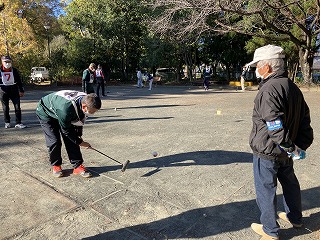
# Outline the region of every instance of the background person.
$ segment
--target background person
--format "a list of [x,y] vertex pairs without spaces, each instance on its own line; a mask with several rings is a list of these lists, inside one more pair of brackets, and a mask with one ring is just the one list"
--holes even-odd
[[256,194],[256,200],[261,213],[260,220],[261,224],[253,223],[250,228],[263,237],[260,239],[279,239],[279,225],[277,222],[277,199],[276,195],[277,185],[277,179],[280,183],[283,191],[283,202],[285,211],[278,214],[280,218],[291,223],[296,228],[302,227],[302,217],[301,194],[299,182],[294,172],[292,157],[288,157],[288,153],[301,150],[305,150],[310,146],[313,141],[313,131],[310,125],[310,116],[309,109],[300,90],[287,76],[284,66],[284,53],[281,47],[270,45],[262,47],[255,50],[253,61],[246,65],[256,67],[256,75],[262,79],[262,83],[254,102],[253,117],[252,115],[253,125],[249,142],[253,152],[253,163],[254,179]]
[[244,66],[242,70],[241,77],[240,75],[240,80],[241,90],[244,91],[245,91],[245,82],[247,79],[249,68],[248,66]]
[[153,74],[147,73],[149,84],[149,89],[147,90],[152,90],[153,78]]
[[62,165],[61,146],[62,144],[60,135],[62,136],[69,159],[74,168],[73,173],[78,174],[86,178],[91,176],[90,172],[87,171],[83,165],[83,158],[79,147],[84,147],[89,148],[90,144],[81,138],[83,126],[88,115],[94,114],[97,110],[101,108],[101,99],[94,93],[88,94],[88,95],[82,92],[67,90],[62,90],[45,96],[39,101],[36,112],[45,136],[46,144],[48,148],[50,162],[52,166],[53,176],[58,177],[62,177],[63,175],[61,165]]
[[99,91],[100,93],[100,87],[101,89],[101,93],[104,98],[105,94],[105,83],[104,85],[105,78],[100,64],[99,64],[95,72],[96,81],[97,83],[96,94],[100,97]]
[[95,73],[96,65],[93,63],[91,63],[88,68],[83,71],[82,82],[82,91],[88,94],[90,93],[94,93]]
[[212,71],[210,67],[211,66],[206,66],[203,71],[203,85],[205,90],[208,91],[211,77]]
[[10,120],[10,116],[9,114],[10,110],[9,105],[9,100],[11,100],[14,106],[16,119],[15,118],[16,125],[15,123],[15,128],[19,128],[21,129],[27,127],[21,123],[22,116],[21,112],[20,103],[20,97],[24,97],[24,89],[20,75],[16,68],[12,67],[12,59],[8,56],[2,56],[1,59],[2,64],[0,69],[1,73],[0,86],[0,95],[2,106],[4,112],[4,116],[5,128],[11,128]]
[[142,87],[143,89],[144,86],[142,80],[143,82],[141,69],[138,69],[137,74],[137,86],[138,88]]

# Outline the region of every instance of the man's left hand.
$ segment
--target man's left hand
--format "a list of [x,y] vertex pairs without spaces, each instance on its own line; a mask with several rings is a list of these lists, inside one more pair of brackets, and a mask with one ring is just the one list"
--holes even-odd
[[19,96],[22,97],[24,96],[24,92],[19,92]]

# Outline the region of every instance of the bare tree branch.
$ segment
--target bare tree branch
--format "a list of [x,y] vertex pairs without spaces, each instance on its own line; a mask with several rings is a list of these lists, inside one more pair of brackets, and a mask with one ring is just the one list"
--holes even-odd
[[310,25],[311,28],[315,28],[319,29],[315,31],[316,36],[319,33],[320,29],[319,23],[320,15],[320,0],[315,1],[317,2],[316,9],[317,7],[316,14],[314,17],[314,19]]
[[223,34],[231,31],[247,35],[259,37],[266,39],[278,41],[280,40],[293,42],[299,51],[299,59],[301,68],[304,73],[304,78],[308,81],[312,81],[311,75],[312,61],[313,54],[320,47],[315,44],[317,36],[320,32],[319,20],[320,18],[320,0],[215,0],[153,0],[153,7],[155,14],[155,18],[150,21],[153,30],[162,35],[169,35],[175,37],[176,40],[184,41],[200,36],[204,33],[209,32],[219,34]]
[[[233,31],[244,34],[277,40],[280,39],[289,39],[299,46],[304,45],[305,39],[299,39],[300,36],[293,33],[292,28],[294,24],[306,35],[310,35],[310,31],[305,24],[306,19],[298,16],[291,10],[295,8],[300,11],[299,15],[312,14],[306,12],[299,0],[287,1],[280,0],[278,1],[263,0],[257,1],[225,0],[212,1],[190,0],[155,0],[153,6],[154,10],[162,7],[163,11],[159,18],[152,20],[152,28],[158,33],[165,34],[169,32],[176,35],[180,39],[192,34],[200,36],[203,33],[209,31],[219,33],[223,33],[227,31]],[[254,20],[249,23],[252,25],[245,25],[241,20],[238,25],[236,22],[232,23],[227,18],[236,18],[236,16],[242,18],[247,17],[248,19],[256,17],[260,17],[260,23],[255,24]],[[315,6],[317,9],[316,14],[310,27],[318,26],[319,18],[319,0],[313,0],[316,2]],[[278,35],[286,35],[287,37],[280,36]],[[264,29],[270,29],[265,32]],[[270,15],[270,11],[274,13]],[[318,29],[313,30],[318,32]],[[273,34],[270,34],[272,29]]]

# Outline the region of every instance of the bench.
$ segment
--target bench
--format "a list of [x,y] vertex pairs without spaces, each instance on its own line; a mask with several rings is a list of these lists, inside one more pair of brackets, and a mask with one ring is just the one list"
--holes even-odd
[[[229,86],[237,86],[235,87],[241,86],[241,85],[240,81],[230,81],[229,84]],[[249,81],[245,81],[244,86],[253,86],[253,82]]]

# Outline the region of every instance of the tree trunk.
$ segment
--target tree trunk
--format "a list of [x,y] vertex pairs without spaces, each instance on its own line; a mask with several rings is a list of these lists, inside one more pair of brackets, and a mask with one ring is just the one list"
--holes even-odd
[[126,82],[128,81],[127,62],[127,58],[124,54],[124,56],[122,56],[121,65],[122,75],[122,79],[125,83]]
[[216,63],[213,64],[212,73],[215,78],[217,75],[217,68],[218,64]]
[[292,79],[293,82],[297,83],[297,79],[296,78],[299,66],[299,65],[300,64],[297,63],[293,64],[293,67],[292,74],[289,70],[289,75],[288,75],[290,79]]
[[192,59],[192,53],[190,57],[190,53],[189,51],[185,51],[183,54],[184,60],[187,66],[188,73],[188,77],[189,77],[191,83],[193,80],[193,73],[192,68],[193,64]]
[[128,54],[127,56],[128,51],[127,42],[125,37],[123,38],[122,55],[122,78],[125,82],[128,81]]
[[230,78],[230,66],[226,64],[227,78],[228,83],[231,79]]
[[181,80],[181,68],[182,70],[180,62],[177,66],[176,79],[177,82],[180,82]]
[[301,70],[303,77],[304,84],[305,83],[309,85],[312,83],[312,71],[313,57],[310,51],[310,50],[300,48],[299,51],[299,59]]

